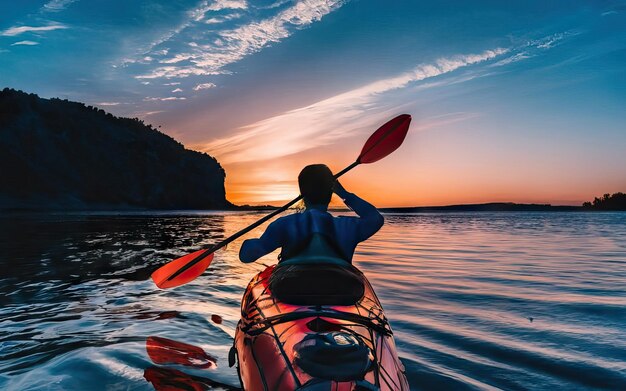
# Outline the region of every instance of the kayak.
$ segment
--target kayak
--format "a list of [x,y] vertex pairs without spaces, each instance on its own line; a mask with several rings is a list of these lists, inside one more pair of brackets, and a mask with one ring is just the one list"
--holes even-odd
[[384,314],[382,306],[365,276],[349,263],[326,257],[317,257],[314,261],[294,264],[287,261],[268,267],[252,279],[243,295],[241,313],[229,359],[230,367],[236,363],[243,389],[247,391],[288,390],[321,391],[377,390],[386,391],[409,390],[404,368],[398,357],[391,328]]

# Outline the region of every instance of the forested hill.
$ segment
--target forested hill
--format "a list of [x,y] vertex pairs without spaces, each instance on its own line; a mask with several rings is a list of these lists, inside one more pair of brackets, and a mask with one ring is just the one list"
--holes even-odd
[[98,108],[65,100],[40,98],[36,95],[5,88],[0,93],[0,209],[106,209],[129,208],[168,209],[221,209],[233,206],[226,200],[224,186],[225,172],[215,158],[207,154],[185,149],[182,144],[137,119],[118,118]]

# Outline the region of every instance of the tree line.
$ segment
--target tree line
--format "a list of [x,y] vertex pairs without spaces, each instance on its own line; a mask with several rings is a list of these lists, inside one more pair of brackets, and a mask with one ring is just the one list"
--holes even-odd
[[607,193],[600,197],[595,197],[592,202],[584,202],[582,206],[587,209],[601,210],[626,211],[626,194],[620,192],[612,194]]

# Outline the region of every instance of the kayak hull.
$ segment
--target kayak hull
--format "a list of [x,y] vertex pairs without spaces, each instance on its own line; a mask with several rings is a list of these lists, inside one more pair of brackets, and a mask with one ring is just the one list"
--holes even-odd
[[270,290],[270,281],[276,266],[270,266],[251,280],[242,299],[242,316],[236,331],[234,346],[238,361],[238,370],[244,391],[289,390],[333,391],[366,390],[403,391],[409,389],[403,366],[398,357],[391,329],[384,315],[382,307],[367,279],[360,272],[364,288],[362,297],[352,305],[307,305],[289,304],[277,299]]

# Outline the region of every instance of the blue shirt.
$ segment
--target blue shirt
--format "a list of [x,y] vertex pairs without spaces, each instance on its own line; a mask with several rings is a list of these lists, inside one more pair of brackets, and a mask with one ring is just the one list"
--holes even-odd
[[383,217],[374,206],[352,193],[346,193],[344,203],[354,211],[359,217],[345,216],[334,217],[326,211],[308,207],[303,213],[296,213],[279,218],[270,224],[262,236],[257,239],[249,239],[243,242],[239,255],[241,262],[250,263],[280,247],[283,254],[288,254],[299,247],[310,238],[313,233],[320,233],[332,238],[345,259],[350,261],[359,242],[366,240],[380,229],[384,222]]

